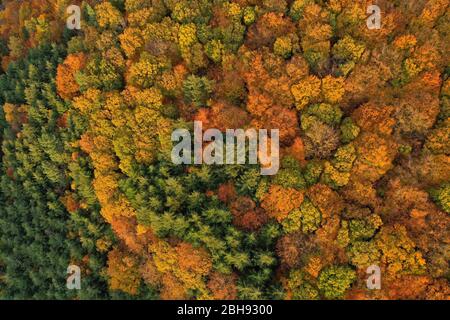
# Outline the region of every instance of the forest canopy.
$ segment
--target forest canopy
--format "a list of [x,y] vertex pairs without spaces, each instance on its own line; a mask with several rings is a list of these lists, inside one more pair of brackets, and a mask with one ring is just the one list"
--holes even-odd
[[[44,0],[23,1],[3,0],[0,7],[0,159],[0,299],[450,299],[450,2],[446,0],[389,1],[349,0]],[[204,129],[279,129],[280,169],[273,177],[260,175],[260,164],[178,165],[171,162],[172,131],[182,128],[192,132],[194,121],[201,121]],[[70,290],[66,287],[67,269],[72,264],[81,269],[81,290]],[[381,288],[373,290],[367,286],[367,267],[376,265],[381,271]],[[381,28],[369,28],[367,8],[374,3],[381,8]],[[69,6],[80,7],[80,28],[68,28]]]

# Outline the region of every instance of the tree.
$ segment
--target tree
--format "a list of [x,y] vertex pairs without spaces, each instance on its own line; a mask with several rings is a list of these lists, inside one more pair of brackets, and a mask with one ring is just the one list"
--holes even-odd
[[305,200],[300,207],[302,231],[305,233],[307,233],[315,231],[320,225],[321,219],[321,215],[320,211],[316,208],[314,206],[309,200]]
[[286,59],[290,57],[292,53],[292,40],[287,36],[283,36],[285,37],[281,37],[277,38],[274,44],[274,53]]
[[290,272],[289,277],[287,284],[289,289],[289,294],[293,300],[318,300],[320,297],[319,292],[316,287],[309,282],[306,275],[302,271],[298,270],[294,270]]
[[139,29],[133,28],[126,28],[123,33],[119,35],[119,39],[120,41],[121,47],[124,51],[127,57],[133,57],[137,54],[144,44],[144,41],[141,33]]
[[296,112],[276,105],[266,110],[260,121],[254,121],[255,127],[259,127],[264,128],[268,130],[273,129],[279,129],[279,135],[280,143],[286,145],[290,146],[293,142],[298,133],[299,128],[298,123]]
[[134,257],[124,252],[119,249],[116,249],[109,252],[108,257],[108,275],[110,278],[110,286],[112,290],[120,290],[127,293],[133,295],[137,294],[140,283],[140,278],[138,270],[138,260]]
[[231,207],[231,211],[234,217],[233,224],[243,229],[253,231],[258,229],[267,222],[268,219],[267,214],[264,209],[257,207],[251,199],[247,197],[238,197],[232,202]]
[[[68,0],[4,1],[0,10],[0,56],[2,64],[0,78],[0,286],[0,299],[448,299],[448,213],[450,84],[448,63],[450,14],[447,0],[424,1],[409,5],[383,5],[381,30],[367,28],[366,3],[347,0],[262,0],[211,1],[205,0],[129,0],[85,1],[82,5],[82,31],[64,29]],[[280,129],[280,169],[275,176],[261,177],[262,155],[260,165],[174,165],[171,160],[173,130],[182,128],[192,132],[192,121],[202,121],[204,129]],[[382,268],[382,291],[365,290],[366,269],[372,263]],[[64,272],[70,264],[82,269],[82,290],[66,290]]]
[[294,27],[293,23],[288,20],[284,19],[282,13],[268,12],[260,17],[255,23],[250,26],[247,37],[247,42],[250,48],[253,48],[265,46],[272,45],[277,37],[287,34],[294,31]]
[[86,63],[86,56],[82,53],[70,55],[65,59],[64,63],[59,65],[57,71],[56,80],[56,84],[58,92],[62,98],[67,99],[71,99],[78,93],[80,88],[78,84],[75,79],[76,74],[83,69]]
[[295,0],[291,5],[289,13],[290,17],[295,21],[298,21],[302,16],[305,6],[313,2],[309,0]]
[[291,87],[291,92],[294,97],[296,104],[297,109],[301,110],[310,103],[315,101],[319,97],[320,93],[320,81],[317,77],[313,76],[309,76],[296,84]]
[[308,121],[302,122],[303,129],[307,131],[305,132],[306,138],[304,139],[305,143],[305,147],[306,155],[310,157],[326,158],[330,156],[337,148],[339,144],[339,137],[337,131],[333,128],[319,121],[314,118],[309,118],[310,122],[308,124]]
[[109,1],[103,3],[97,4],[95,7],[96,19],[100,28],[116,29],[123,25],[124,23],[122,16],[119,10],[115,7]]
[[212,40],[206,44],[205,49],[206,54],[210,59],[216,63],[217,63],[221,62],[223,53],[224,47],[220,40]]
[[333,46],[332,51],[333,56],[339,64],[339,70],[342,75],[347,76],[349,72],[351,72],[355,65],[358,60],[363,54],[365,49],[364,45],[356,41],[350,36],[346,36],[341,39]]
[[168,62],[164,59],[159,58],[148,54],[142,54],[139,61],[131,66],[128,76],[129,82],[133,85],[145,89],[152,87],[157,79],[165,69],[169,67]]
[[[9,298],[46,299],[97,299],[109,297],[106,281],[100,274],[106,262],[106,253],[96,246],[97,241],[102,240],[107,251],[112,236],[110,230],[101,218],[96,200],[89,202],[83,197],[84,181],[80,177],[90,166],[89,161],[82,157],[74,158],[77,163],[77,168],[68,165],[75,150],[74,144],[80,137],[75,125],[69,130],[67,125],[61,125],[60,119],[68,116],[67,107],[58,96],[54,83],[58,64],[64,59],[62,47],[46,45],[29,51],[24,60],[12,64],[8,72],[0,76],[3,90],[0,96],[0,101],[6,101],[5,114],[9,124],[4,127],[5,134],[2,138],[4,152],[2,162],[5,166],[1,183],[1,194],[2,202],[7,204],[0,209],[0,220],[1,230],[0,244],[2,251],[0,259],[4,264],[9,279],[7,283],[2,283],[2,294]],[[76,293],[65,288],[65,271],[68,266],[75,264],[82,268],[83,288]],[[10,84],[15,89],[15,94],[10,93],[4,83]],[[38,267],[40,272],[28,272]],[[90,188],[89,197],[94,193]],[[20,266],[14,261],[21,261]]]
[[346,291],[350,288],[351,284],[355,281],[356,275],[354,271],[350,268],[346,266],[340,266],[334,265],[324,269],[320,274],[318,280],[318,286],[325,298],[330,299],[336,299],[343,298]]
[[185,99],[187,103],[191,104],[195,107],[207,106],[207,102],[210,95],[212,91],[212,87],[213,83],[205,77],[200,77],[193,75],[189,75],[183,83],[183,90]]
[[344,118],[342,122],[340,127],[341,131],[341,140],[343,143],[347,143],[353,140],[358,136],[360,132],[360,128],[355,124],[351,117],[346,117],[348,118]]
[[214,299],[221,300],[233,300],[237,298],[237,294],[236,281],[237,277],[235,274],[227,275],[221,274],[217,272],[211,273],[208,283],[208,288],[212,294]]
[[445,212],[450,213],[450,184],[443,184],[440,188],[432,190],[431,195],[433,199]]
[[401,274],[418,274],[423,273],[426,263],[426,262],[421,253],[416,250],[414,242],[409,238],[405,227],[397,224],[390,226],[386,226],[381,229],[379,234],[376,236],[375,241],[377,246],[381,252],[381,262],[386,266],[387,270],[390,275]]
[[380,261],[380,253],[373,241],[356,241],[350,246],[348,254],[350,258],[351,264],[365,271],[369,266],[374,265],[378,265]]
[[315,104],[308,107],[302,114],[302,128],[306,131],[312,122],[319,120],[328,125],[335,125],[340,123],[342,116],[342,112],[338,106],[324,103],[319,104]]
[[329,12],[325,9],[323,9],[318,5],[314,3],[310,3],[305,5],[302,11],[302,17],[299,22],[299,28],[302,39],[301,44],[304,55],[310,66],[314,70],[321,73],[327,67],[328,63],[330,47],[330,39],[333,34],[333,30],[329,23]]

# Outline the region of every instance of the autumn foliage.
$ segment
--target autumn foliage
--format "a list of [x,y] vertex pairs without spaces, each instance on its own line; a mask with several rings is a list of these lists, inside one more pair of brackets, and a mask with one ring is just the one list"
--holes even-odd
[[[75,1],[82,13],[81,30],[66,30],[68,0],[4,1],[0,7],[0,140],[2,144],[0,177],[0,298],[139,299],[449,299],[450,127],[450,18],[448,1],[374,1],[382,10],[381,29],[369,29],[366,23],[368,1],[257,0],[141,0]],[[258,151],[258,164],[175,165],[172,160],[174,129],[185,129],[192,133],[194,121],[202,121],[203,130],[252,129],[279,129],[279,171],[273,176],[261,176],[262,152]],[[85,289],[71,293],[61,287],[66,266],[72,264],[82,265]],[[367,268],[372,265],[381,267],[382,290],[366,289]],[[39,275],[28,271],[40,269]]]

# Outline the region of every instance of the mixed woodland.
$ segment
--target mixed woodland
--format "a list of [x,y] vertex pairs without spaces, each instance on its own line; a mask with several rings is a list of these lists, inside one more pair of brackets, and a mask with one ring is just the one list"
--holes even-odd
[[[450,299],[450,0],[110,0],[39,0],[23,1],[3,0],[0,9],[0,299]],[[193,121],[202,121],[204,128],[280,129],[280,170],[273,176],[261,176],[259,165],[173,165],[171,133],[178,128],[193,130]],[[67,266],[76,264],[81,270],[81,291],[66,288]],[[366,8],[373,3],[381,8],[381,29],[368,29]],[[367,267],[374,265],[381,268],[381,290],[367,289]],[[81,7],[81,29],[69,30],[66,25],[69,5]]]

